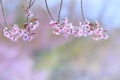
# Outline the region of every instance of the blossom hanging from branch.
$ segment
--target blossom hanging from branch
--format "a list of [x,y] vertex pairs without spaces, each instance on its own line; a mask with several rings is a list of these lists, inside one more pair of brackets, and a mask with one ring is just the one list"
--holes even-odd
[[39,25],[39,23],[37,19],[33,17],[35,16],[33,15],[31,10],[30,9],[34,3],[35,1],[36,0],[31,1],[33,0],[30,0],[29,5],[26,9],[23,5],[22,7],[24,8],[26,19],[26,21],[23,27],[24,28],[20,28],[18,25],[14,24],[11,28],[7,23],[4,11],[4,9],[3,5],[2,0],[1,1],[2,11],[3,13],[4,21],[6,25],[1,27],[3,27],[3,30],[4,36],[12,40],[12,41],[16,41],[20,38],[23,37],[21,38],[25,41],[31,41],[33,39],[33,35],[36,34],[31,31],[34,31]]
[[63,35],[65,37],[73,36],[77,38],[92,36],[92,39],[97,41],[103,39],[107,39],[110,37],[106,34],[107,30],[103,29],[101,25],[98,21],[93,22],[86,20],[85,20],[83,8],[83,1],[81,0],[81,12],[83,21],[80,21],[78,26],[73,26],[73,24],[68,22],[68,19],[66,18],[61,21],[63,22],[60,22],[60,15],[62,4],[63,1],[61,0],[61,4],[59,12],[58,20],[55,20],[51,14],[47,4],[47,1],[45,0],[47,10],[52,20],[50,21],[49,25],[52,30],[52,32],[56,35]]

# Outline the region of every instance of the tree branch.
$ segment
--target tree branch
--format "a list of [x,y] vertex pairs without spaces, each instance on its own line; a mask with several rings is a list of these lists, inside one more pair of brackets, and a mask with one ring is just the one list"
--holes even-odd
[[[30,9],[33,5],[35,1],[36,0],[31,1],[33,0],[30,0],[29,3],[29,5],[27,9]],[[28,24],[29,20],[28,22],[29,19],[27,15],[26,21]]]
[[47,11],[51,19],[54,20],[54,19],[49,9],[47,2],[47,0],[45,0],[45,4],[46,4]]
[[30,0],[29,8],[31,8],[35,2],[35,0],[31,1],[33,0]]
[[58,15],[58,23],[60,20],[60,16],[62,7],[63,1],[64,0],[61,0],[60,7]]
[[83,0],[81,0],[81,12],[83,21],[85,21],[84,13],[83,4]]
[[2,0],[0,0],[1,8],[2,6],[2,11],[4,22],[7,27],[9,27],[6,19],[4,8]]

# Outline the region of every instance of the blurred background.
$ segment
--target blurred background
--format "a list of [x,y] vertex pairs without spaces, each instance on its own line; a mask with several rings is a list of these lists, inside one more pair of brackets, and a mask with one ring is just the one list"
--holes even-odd
[[[34,36],[34,39],[30,42],[28,42],[20,40],[16,42],[12,42],[12,41],[3,36],[2,30],[0,28],[0,80],[120,80],[120,40],[119,42],[120,38],[119,36],[120,32],[120,0],[83,0],[84,2],[84,9],[85,17],[90,20],[92,21],[96,20],[100,21],[103,25],[103,27],[109,31],[110,38],[108,40],[94,41],[90,39],[92,38],[79,38],[81,39],[73,38],[63,38],[62,36],[58,36],[54,35],[48,25],[49,21],[50,21],[48,13],[47,13],[45,5],[44,0],[37,0],[32,8],[32,10],[34,14],[39,20],[40,25],[39,28],[34,32],[38,33]],[[21,7],[21,5],[23,5],[27,6],[29,0],[3,0],[5,7],[7,20],[10,25],[17,24],[21,27],[24,23],[25,19],[24,15],[24,11]],[[81,19],[80,0],[62,0],[64,1],[62,10],[61,15],[61,19],[67,17],[74,25],[78,25],[78,22],[83,19]],[[57,15],[59,7],[60,1],[61,0],[47,0],[48,2],[49,7],[53,15],[57,20]],[[0,22],[3,22],[2,13],[0,7]]]

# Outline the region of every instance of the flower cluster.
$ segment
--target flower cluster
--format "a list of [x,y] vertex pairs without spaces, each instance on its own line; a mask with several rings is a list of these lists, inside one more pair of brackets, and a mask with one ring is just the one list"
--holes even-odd
[[10,31],[8,28],[3,29],[4,35],[5,36],[8,38],[9,38],[14,41],[18,40],[22,35],[21,36],[22,30],[17,26],[19,25],[14,25]]
[[17,26],[19,25],[13,25],[12,29],[8,29],[8,28],[3,29],[4,35],[5,36],[8,38],[9,38],[13,41],[17,41],[18,39],[22,37],[23,39],[23,40],[27,41],[31,41],[33,39],[32,35],[36,33],[32,33],[32,31],[36,29],[39,23],[38,22],[38,21],[33,22],[35,23],[32,22],[28,24],[26,24],[24,25],[24,29],[21,29]]
[[55,21],[51,21],[49,24],[52,29],[54,34],[59,35],[61,34],[62,35],[65,37],[73,36],[78,38],[83,37],[87,37],[92,35],[93,36],[92,39],[98,41],[96,40],[107,39],[110,37],[106,34],[104,34],[108,31],[104,29],[103,29],[100,24],[99,22],[95,21],[96,22],[91,22],[87,20],[84,21],[79,23],[79,26],[73,26],[72,23],[69,23],[67,18],[66,18],[61,22]]
[[[26,10],[25,8],[25,13],[26,17],[30,20],[27,20],[29,21],[25,23],[23,28],[21,28],[17,25],[13,25],[13,27],[11,28],[7,28],[7,27],[3,29],[4,36],[5,36],[13,41],[17,41],[18,39],[22,37],[23,40],[26,41],[30,41],[34,38],[33,37],[32,35],[36,34],[31,31],[35,30],[39,25],[39,24],[38,20],[34,18],[32,13],[28,7]],[[32,19],[29,19],[30,17]]]
[[36,34],[31,31],[34,31],[39,25],[39,24],[38,20],[33,18],[29,23],[24,25],[23,34],[22,32],[23,36],[23,40],[27,41],[31,41],[33,39],[32,35]]
[[32,11],[28,8],[26,8],[25,11],[25,15],[30,18],[34,16],[32,13]]

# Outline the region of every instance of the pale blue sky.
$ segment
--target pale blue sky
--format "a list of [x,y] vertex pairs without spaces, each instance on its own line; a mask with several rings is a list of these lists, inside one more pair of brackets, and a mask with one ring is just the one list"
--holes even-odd
[[[120,26],[120,0],[84,0],[84,12],[86,17],[92,20],[94,20],[98,19],[102,21],[103,25],[107,27],[107,28],[111,28],[118,27]],[[67,17],[67,16],[69,13],[68,11],[70,3],[72,2],[74,5],[75,3],[74,8],[74,13],[78,15],[82,15],[80,13],[80,0],[63,0],[64,2],[63,6],[65,6],[62,9],[62,14],[60,15]],[[6,4],[4,5],[8,5],[7,8],[9,10],[15,10],[13,9],[17,6],[15,5],[19,5],[20,0],[11,0],[14,2],[13,4],[10,0],[8,0],[7,3],[8,4],[4,3]],[[52,8],[56,6],[56,4],[57,4],[61,1],[59,0],[48,0],[48,3],[51,9]],[[45,7],[44,0],[36,0],[36,4],[39,4],[39,6],[41,2],[42,3],[41,5]],[[10,2],[11,2],[11,4],[9,4]],[[6,2],[7,1],[3,1],[5,2]]]

